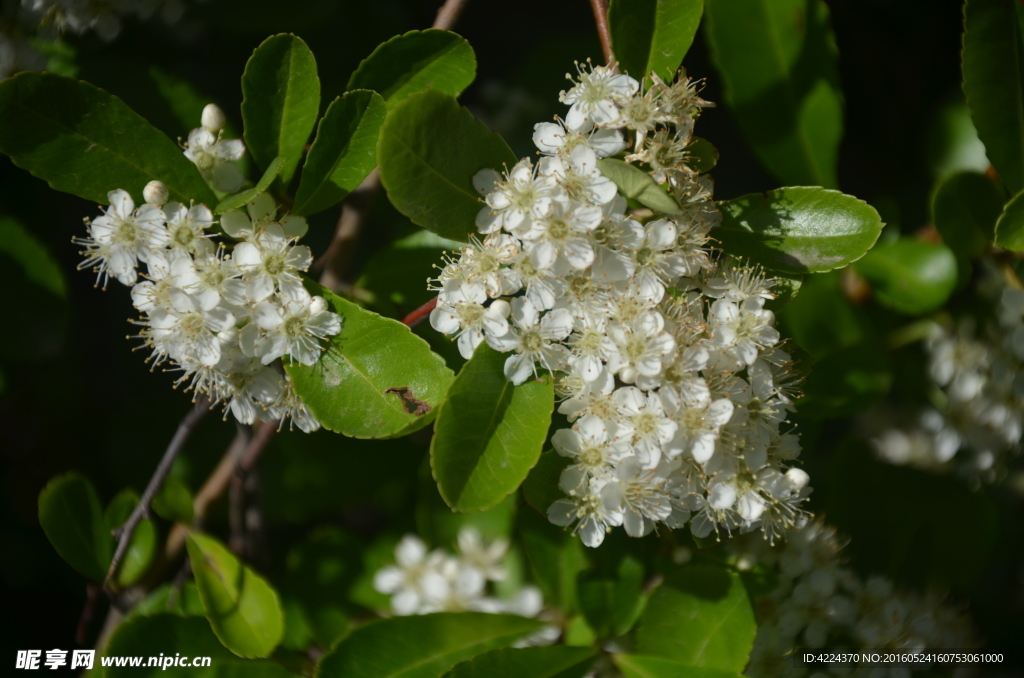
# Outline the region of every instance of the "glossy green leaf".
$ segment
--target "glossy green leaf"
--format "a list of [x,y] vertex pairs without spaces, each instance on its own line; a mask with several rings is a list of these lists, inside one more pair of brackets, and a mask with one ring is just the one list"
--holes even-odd
[[821,0],[707,0],[705,26],[712,58],[722,78],[726,102],[761,162],[784,184],[837,187],[837,159],[843,124],[842,119],[843,106],[837,66],[837,53],[826,4]]
[[938,185],[932,200],[932,220],[944,241],[956,254],[969,258],[974,258],[980,255],[994,238],[995,224],[1002,210],[1004,198],[999,186],[982,174],[971,172],[960,172],[952,175]]
[[400,322],[377,315],[335,295],[325,288],[310,283],[310,292],[324,297],[333,311],[342,317],[341,334],[332,337],[319,361],[312,366],[286,362],[286,369],[303,401],[325,428],[351,437],[364,438],[382,438],[407,433],[427,425],[432,421],[452,379],[452,374],[440,357],[430,351],[428,344]]
[[738,672],[700,666],[692,666],[674,660],[653,656],[617,654],[612,656],[613,662],[622,671],[624,678],[743,678]]
[[67,297],[67,284],[61,267],[43,243],[21,223],[12,217],[0,215],[0,254],[5,254],[18,263],[24,272],[25,278],[51,293],[60,300]]
[[283,633],[283,616],[278,595],[265,580],[239,561],[227,548],[211,537],[193,532],[186,537],[186,544],[193,574],[207,618],[215,634],[226,647],[239,656],[251,658],[269,656],[280,641]]
[[452,383],[437,416],[431,447],[431,465],[442,496],[455,511],[477,511],[493,506],[517,489],[539,458],[548,430],[554,405],[554,386],[551,377],[529,380],[516,387],[504,376],[503,367],[507,357],[482,342]]
[[136,616],[149,616],[170,613],[182,616],[192,616],[205,617],[205,613],[195,582],[187,581],[177,588],[172,584],[163,584],[152,591],[129,612],[125,619],[128,620]]
[[161,180],[168,188],[171,199],[187,204],[193,200],[211,205],[216,204],[216,198],[195,167],[176,144],[117,98],[87,83],[49,73],[24,72],[0,82],[0,151],[9,156],[15,164],[49,183],[54,189],[74,194],[92,202],[106,204],[108,191],[121,188],[129,192],[137,204],[142,204],[142,189],[150,180]]
[[428,89],[436,90],[456,98],[475,79],[476,63],[474,51],[467,41],[456,33],[437,29],[428,29],[423,31],[413,31],[394,37],[378,46],[368,58],[363,61],[352,75],[348,84],[348,90],[360,88],[379,92],[390,109],[409,96]]
[[[288,678],[296,675],[274,661],[245,659],[234,654],[220,642],[207,621],[201,617],[181,616],[174,614],[157,614],[149,616],[138,616],[127,621],[118,627],[106,648],[97,654],[104,657],[110,657],[112,665],[101,669],[103,678],[239,678]],[[209,666],[172,666],[173,661],[178,658],[190,661],[209,657]],[[161,654],[168,661],[166,668],[160,663],[149,665],[149,657],[159,658]],[[143,657],[140,666],[132,666],[129,661],[137,657]],[[94,666],[99,669],[102,660],[97,656]]]
[[513,166],[517,159],[503,139],[449,96],[439,91],[430,90],[409,97],[390,111],[380,131],[378,158],[381,180],[393,205],[416,224],[447,238],[464,242],[476,230],[475,219],[484,205],[472,182],[473,176],[486,167],[502,170],[503,165]]
[[330,105],[318,126],[316,136],[305,162],[293,210],[295,214],[306,215],[313,214],[333,206],[358,187],[376,165],[376,152],[379,130],[387,111],[384,101],[377,93],[367,90],[355,90],[335,99]]
[[539,514],[529,510],[521,510],[517,517],[519,534],[527,562],[534,581],[541,590],[547,604],[555,606],[566,614],[571,614],[578,609],[577,574],[587,566],[587,556],[579,539],[567,530],[551,524],[543,513]]
[[876,246],[854,265],[855,270],[871,284],[877,300],[883,305],[903,313],[912,314],[921,314],[929,312],[943,305],[955,288],[957,279],[957,262],[952,250],[943,244],[927,242],[905,237]]
[[523,494],[528,504],[543,515],[555,501],[564,498],[564,494],[559,488],[559,482],[562,471],[570,464],[572,460],[559,454],[553,450],[549,449],[542,454],[523,484]]
[[1024,251],[1024,191],[1015,196],[1004,206],[1003,210],[996,223],[995,232],[995,244],[1002,248],[1014,251]]
[[[815,361],[808,377],[802,388],[803,396],[797,402],[798,411],[802,416],[814,419],[833,420],[855,415],[865,411],[882,400],[888,394],[894,379],[893,369],[889,355],[874,342],[863,342],[833,350]],[[823,311],[819,309],[818,318]]]
[[710,171],[717,165],[720,155],[718,149],[706,139],[699,137],[693,137],[689,145],[686,149],[686,163],[690,168],[699,173],[705,173]]
[[446,678],[583,678],[597,659],[597,650],[592,648],[556,646],[546,647],[504,648],[489,651],[456,665],[449,673],[445,674]]
[[267,169],[279,155],[286,159],[280,175],[281,184],[286,187],[293,176],[317,118],[320,96],[320,86],[315,58],[305,43],[299,38],[290,34],[278,34],[267,39],[256,49],[248,61],[242,76],[243,100],[241,106],[246,146],[259,167]]
[[69,473],[52,479],[42,491],[38,498],[39,521],[50,542],[61,556],[83,575],[95,581],[103,581],[113,553],[114,540],[104,518],[97,494],[91,482],[75,473]]
[[940,181],[958,172],[968,171],[979,173],[985,173],[991,165],[987,157],[985,148],[971,119],[971,112],[965,100],[961,99],[946,104],[937,113],[928,132],[925,149],[928,164],[934,178]]
[[791,273],[823,272],[844,266],[860,258],[875,244],[883,225],[877,211],[865,202],[837,191],[814,187],[789,187],[763,193],[750,194],[717,203],[723,215],[722,224],[711,233],[731,256],[748,257],[768,269]]
[[613,52],[621,70],[639,80],[654,72],[665,82],[671,82],[684,57],[691,45],[702,15],[704,0],[612,0],[608,10],[608,18],[612,41]]
[[777,312],[791,302],[798,294],[803,284],[804,275],[800,274],[789,274],[778,272],[773,272],[770,277],[776,281],[771,288],[771,292],[775,295],[775,299],[769,300],[765,303],[765,308],[774,312]]
[[321,659],[317,674],[319,678],[436,678],[458,663],[489,650],[506,646],[541,629],[544,624],[538,620],[509,615],[467,612],[463,613],[440,613],[378,620],[357,628]]
[[152,503],[152,508],[160,517],[173,522],[191,523],[194,515],[193,497],[187,486],[179,479],[173,477],[166,479],[160,490],[155,496]]
[[632,557],[625,556],[613,573],[597,569],[580,572],[577,581],[577,588],[580,608],[586,620],[599,639],[608,639],[623,635],[630,630],[643,610],[646,598],[642,591],[644,580],[644,566]]
[[746,666],[757,628],[749,598],[738,574],[721,566],[696,564],[682,567],[668,574],[664,582],[651,595],[636,632],[635,651],[639,654],[668,658],[685,664],[740,672]]
[[[138,523],[133,533],[131,541],[119,565],[115,580],[122,587],[135,583],[147,572],[156,555],[158,536],[156,528],[151,520],[145,519]],[[139,497],[133,490],[125,489],[113,498],[104,513],[104,520],[110,532],[120,528],[127,520],[139,502]]]
[[615,158],[605,158],[598,161],[598,166],[601,173],[614,182],[625,197],[634,199],[654,210],[668,214],[679,214],[683,212],[676,202],[648,173],[637,167]]
[[1021,8],[1018,3],[1001,0],[967,0],[964,11],[965,19],[962,61],[964,90],[975,126],[988,156],[1003,182],[1012,194],[1024,190],[1024,38],[1021,31]]
[[214,211],[218,214],[239,209],[251,203],[270,188],[271,183],[281,174],[287,160],[282,156],[278,156],[269,165],[263,175],[254,187],[230,196],[218,203]]

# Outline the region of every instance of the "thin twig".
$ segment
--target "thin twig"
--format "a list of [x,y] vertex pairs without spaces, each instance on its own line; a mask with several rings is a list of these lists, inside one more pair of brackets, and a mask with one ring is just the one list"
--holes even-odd
[[125,523],[113,531],[114,536],[119,540],[102,587],[109,591],[110,581],[116,573],[118,567],[128,548],[137,525],[148,515],[152,500],[163,484],[175,460],[194,429],[210,409],[209,399],[204,395],[199,395],[192,409],[180,423],[162,458],[136,506]]
[[606,64],[611,65],[614,60],[610,30],[608,20],[608,5],[607,0],[590,0],[590,2],[594,16],[598,34]]
[[86,600],[81,613],[75,636],[75,640],[78,645],[85,645],[91,623],[94,616],[96,607],[99,597],[99,587],[92,583],[88,583],[86,589]]
[[402,323],[410,327],[414,327],[428,317],[431,312],[436,306],[438,299],[436,296],[403,318]]
[[432,27],[438,29],[449,30],[454,26],[465,6],[468,0],[446,0],[442,6],[438,11]]

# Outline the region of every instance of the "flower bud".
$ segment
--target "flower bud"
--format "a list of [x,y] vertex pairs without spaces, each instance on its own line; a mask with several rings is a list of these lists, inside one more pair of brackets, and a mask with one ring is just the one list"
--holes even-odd
[[168,201],[169,195],[169,190],[162,182],[155,180],[149,182],[145,187],[143,191],[144,198],[147,204],[158,206],[162,206]]
[[226,122],[226,118],[222,110],[216,104],[210,103],[205,106],[202,113],[201,120],[202,127],[208,131],[215,134],[223,128]]
[[810,479],[808,474],[803,470],[799,468],[793,467],[786,472],[786,476],[797,491],[801,490],[806,487]]

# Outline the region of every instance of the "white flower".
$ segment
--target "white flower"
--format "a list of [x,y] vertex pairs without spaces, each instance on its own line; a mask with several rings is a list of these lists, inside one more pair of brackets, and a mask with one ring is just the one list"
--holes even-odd
[[205,230],[214,224],[213,215],[209,208],[202,204],[192,206],[188,208],[176,202],[170,202],[163,207],[163,211],[166,217],[166,224],[172,253],[187,254],[195,254],[198,250],[203,239],[208,237]]
[[607,509],[622,512],[624,529],[631,537],[642,537],[653,531],[656,522],[666,520],[672,513],[672,503],[664,488],[668,468],[656,469],[645,469],[638,458],[632,457],[623,460],[617,467],[614,480],[608,483],[602,488],[601,497]]
[[[323,340],[341,332],[341,317],[329,310],[325,300],[318,296],[310,297],[303,289],[303,294],[295,296],[284,296],[280,304],[265,300],[258,303],[253,311],[253,321],[242,329],[241,338],[243,352],[260,358],[265,365],[285,355],[291,359],[305,365],[314,365],[321,355]],[[256,326],[265,333],[259,337]]]
[[558,454],[572,458],[581,469],[594,474],[608,466],[612,466],[631,454],[631,449],[627,441],[611,438],[605,422],[593,415],[587,415],[579,418],[571,429],[561,429],[555,432],[551,441]]
[[398,615],[417,614],[428,598],[438,599],[445,595],[449,587],[440,571],[440,567],[444,559],[444,555],[436,551],[428,554],[424,542],[414,535],[405,535],[395,548],[396,565],[385,567],[374,574],[374,588],[379,592],[392,595],[391,602],[393,611]]
[[308,225],[304,217],[288,214],[278,218],[277,214],[278,208],[272,197],[265,193],[259,196],[246,207],[246,214],[239,211],[230,211],[223,214],[220,220],[220,224],[225,233],[234,239],[251,241],[268,226],[276,224],[287,238],[298,239],[305,235],[308,229]]
[[152,341],[163,348],[170,357],[179,362],[194,360],[203,365],[212,366],[217,364],[221,357],[221,344],[216,334],[234,325],[235,318],[231,312],[218,306],[219,298],[215,295],[192,296],[179,289],[172,289],[168,292],[170,307],[155,307],[150,313],[149,320]]
[[556,123],[542,122],[534,125],[533,141],[542,154],[555,155],[561,152],[569,153],[579,146],[590,147],[599,159],[615,155],[627,147],[626,140],[618,129],[593,129],[592,125],[583,124],[578,130],[570,130],[566,128],[564,122],[559,119]]
[[465,526],[459,529],[458,538],[458,550],[465,566],[477,570],[485,580],[496,581],[504,581],[507,575],[501,564],[508,550],[509,542],[505,539],[496,539],[489,545],[485,545],[478,529],[472,526]]
[[127,191],[119,189],[108,193],[109,205],[102,216],[86,222],[89,238],[75,238],[74,241],[87,247],[82,253],[85,258],[78,268],[93,267],[97,273],[97,281],[102,279],[104,288],[109,277],[113,277],[126,286],[134,284],[137,278],[138,261],[147,262],[161,251],[169,243],[164,223],[164,215],[159,207],[146,204],[135,210],[134,203]]
[[583,144],[574,148],[563,156],[552,156],[541,159],[538,166],[539,175],[553,178],[570,199],[580,202],[588,202],[595,205],[604,205],[615,199],[618,189],[612,180],[601,174],[597,167],[597,155],[594,150]]
[[534,268],[540,271],[556,271],[555,266],[561,257],[572,269],[586,269],[594,260],[594,250],[592,240],[586,235],[599,224],[602,218],[600,209],[592,205],[579,203],[571,204],[557,202],[552,204],[546,215],[533,221],[531,229],[523,234],[524,244]]
[[638,375],[654,376],[662,371],[662,361],[675,351],[675,341],[671,335],[663,331],[664,321],[661,315],[656,312],[647,312],[629,324],[617,323],[609,326],[609,337],[619,350],[612,354],[608,362],[608,371],[618,375],[623,382],[630,384],[634,382]]
[[666,415],[660,397],[654,392],[645,393],[638,388],[630,386],[618,389],[613,396],[622,419],[616,431],[616,435],[631,441],[640,464],[645,469],[656,468],[660,462],[662,447],[670,442],[676,434],[678,424]]
[[212,184],[215,189],[224,192],[233,193],[242,188],[245,180],[237,166],[232,162],[240,160],[246,148],[241,140],[226,140],[204,128],[198,128],[191,131],[185,146],[184,155],[197,166],[206,181]]
[[509,328],[507,318],[511,310],[510,305],[502,300],[497,300],[486,307],[482,305],[487,299],[485,289],[482,285],[451,279],[445,283],[445,290],[442,301],[430,312],[430,322],[434,329],[445,334],[456,334],[459,351],[464,358],[469,359],[485,337],[499,337],[507,334]]
[[771,346],[779,340],[780,336],[777,330],[773,327],[774,314],[770,311],[763,309],[764,299],[760,297],[749,297],[738,305],[723,298],[716,301],[712,306],[708,318],[711,329],[711,337],[715,344],[723,349],[726,356],[743,364],[752,365],[757,358],[760,349]]
[[565,309],[552,310],[541,317],[537,308],[525,297],[516,297],[510,305],[514,326],[502,337],[487,337],[487,341],[496,351],[507,352],[513,350],[517,353],[506,360],[504,368],[505,376],[516,385],[522,384],[531,374],[536,376],[536,362],[552,372],[567,364],[568,352],[562,345],[555,343],[565,339],[572,330],[573,320],[571,314]]
[[237,245],[233,253],[233,261],[245,275],[248,297],[255,302],[264,300],[277,290],[283,295],[294,298],[301,298],[304,291],[301,279],[296,272],[307,270],[312,261],[312,256],[308,247],[292,244],[291,238],[287,237],[279,224],[269,224],[257,235],[254,242],[244,242]]
[[552,523],[564,527],[572,526],[574,532],[578,532],[585,546],[595,548],[603,542],[606,532],[612,527],[622,524],[623,516],[622,511],[606,506],[599,494],[562,484],[562,489],[572,498],[556,500],[547,510],[547,516]]
[[566,118],[567,127],[574,130],[580,129],[589,122],[597,126],[618,121],[620,117],[619,105],[635,94],[639,88],[639,83],[629,75],[615,73],[607,67],[597,66],[587,70],[587,66],[578,65],[577,83],[571,88],[560,94],[560,101],[571,106]]
[[[497,184],[494,190],[486,195],[486,205],[478,214],[476,221],[477,228],[481,234],[488,234],[503,229],[513,234],[517,234],[529,228],[533,219],[541,217],[547,213],[553,202],[560,199],[558,185],[549,177],[539,176],[528,158],[523,158],[507,174],[505,180]],[[492,180],[493,170],[485,170],[485,174],[475,181],[485,184]]]

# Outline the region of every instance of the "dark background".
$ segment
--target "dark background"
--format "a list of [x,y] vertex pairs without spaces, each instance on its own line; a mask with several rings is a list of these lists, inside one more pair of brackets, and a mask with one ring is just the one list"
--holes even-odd
[[[62,300],[27,282],[19,266],[0,252],[0,278],[11,299],[0,311],[0,367],[4,382],[0,405],[0,516],[0,573],[7,630],[0,635],[1,656],[11,657],[16,649],[70,649],[85,597],[84,579],[58,557],[37,524],[36,503],[39,491],[52,476],[74,469],[94,481],[104,503],[126,485],[141,491],[189,402],[187,395],[169,388],[175,375],[149,369],[126,336],[133,311],[127,292],[114,282],[106,294],[94,288],[91,273],[74,271],[80,257],[70,238],[82,233],[81,218],[98,214],[93,204],[54,191],[0,157],[0,212],[15,216],[45,243],[65,274],[68,296]],[[888,574],[910,589],[939,584],[969,609],[989,648],[1011,654],[1024,636],[1024,572],[1021,568],[1021,497],[1008,488],[983,490],[972,500],[958,481],[903,469],[875,469],[863,448],[845,439],[850,420],[802,423],[805,462],[816,490],[810,503],[853,537],[849,550],[859,570]],[[153,84],[151,68],[187,81],[224,108],[236,129],[241,129],[239,77],[250,54],[268,35],[291,31],[307,42],[319,61],[323,107],[343,91],[351,71],[381,42],[397,34],[430,26],[439,2],[406,0],[275,2],[271,0],[214,0],[193,4],[177,26],[127,21],[119,39],[107,45],[92,35],[68,38],[79,77],[110,90],[173,138],[185,137],[198,120],[185,125]],[[929,129],[942,105],[958,100],[961,3],[956,0],[830,0],[845,102],[845,133],[840,155],[840,188],[874,204],[888,223],[909,233],[927,224],[932,175],[927,171]],[[321,432],[310,437],[297,432],[278,436],[264,461],[263,480],[272,569],[279,568],[289,545],[313,526],[335,522],[368,539],[386,522],[395,529],[416,529],[414,506],[436,501],[436,490],[419,476],[426,445],[423,437],[377,442],[356,441]],[[496,2],[471,0],[455,30],[467,38],[478,56],[478,78],[461,100],[505,136],[519,155],[529,154],[532,125],[563,110],[556,97],[574,60],[601,57],[587,0]],[[778,186],[757,162],[726,107],[707,109],[698,132],[718,146],[722,158],[714,174],[720,199]],[[175,471],[195,491],[234,435],[234,426],[211,415],[193,437]],[[930,492],[961,520],[908,536],[898,528],[905,519],[889,494]],[[379,196],[349,277],[386,243],[415,229]],[[692,78],[708,78],[703,98],[721,103],[723,95],[700,32],[684,64]],[[915,348],[901,358],[893,398],[912,392],[923,359]],[[330,240],[337,209],[313,217],[307,243],[320,255]],[[422,289],[402,303],[376,309],[399,317],[429,297]],[[207,528],[222,531],[225,511],[219,506]],[[984,549],[975,548],[974,530],[987,532]],[[92,642],[104,612],[102,605],[89,629]],[[412,271],[421,280],[432,271]],[[979,514],[986,524],[970,523]]]

